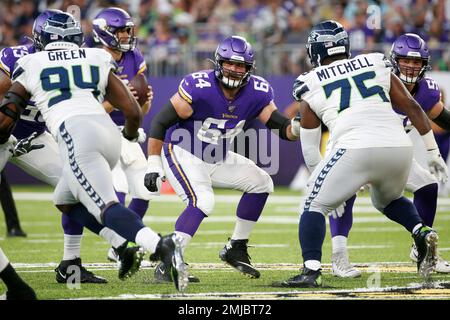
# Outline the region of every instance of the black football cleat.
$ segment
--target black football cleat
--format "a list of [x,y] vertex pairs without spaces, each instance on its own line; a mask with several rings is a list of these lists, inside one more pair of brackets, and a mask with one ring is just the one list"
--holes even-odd
[[172,278],[176,289],[181,292],[185,291],[188,285],[189,281],[188,269],[184,261],[181,246],[181,239],[174,233],[161,237],[159,242],[154,253],[150,255],[150,261],[159,261],[163,262]]
[[[81,262],[81,258],[78,258],[70,260],[62,260],[55,270],[56,274],[56,281],[59,283],[71,283],[75,280],[81,283],[93,283],[100,284],[107,283],[107,280],[105,278],[98,276],[84,268]],[[79,271],[79,275],[77,272],[76,267]],[[79,276],[79,279],[76,279],[77,276]]]
[[434,270],[436,266],[437,260],[437,250],[438,236],[436,232],[431,228],[427,226],[423,226],[412,235],[417,249],[417,269],[419,274],[427,279]]
[[286,280],[281,282],[274,282],[271,286],[278,287],[301,288],[321,287],[322,285],[321,269],[315,271],[304,267],[302,273]]
[[248,240],[229,240],[229,241],[225,247],[220,251],[219,255],[220,259],[228,264],[237,270],[242,274],[251,278],[260,278],[260,272],[251,265],[250,261],[250,257],[247,250],[248,246],[247,247]]
[[9,289],[6,293],[6,300],[37,300],[37,298],[35,292],[31,287],[26,284],[24,284],[19,287],[13,289]]
[[[173,282],[173,281],[170,268],[167,268],[165,264],[161,262],[156,266],[155,270],[154,275],[155,282],[160,283],[169,282]],[[188,275],[188,282],[191,283],[199,283],[200,281],[201,280],[197,277],[192,275]],[[186,269],[188,267],[187,263],[186,265]]]
[[20,228],[11,228],[7,233],[7,237],[27,237],[27,234]]
[[137,246],[132,247],[127,247],[119,248],[118,253],[119,261],[118,259],[119,267],[119,271],[118,275],[119,279],[124,280],[130,277],[136,273],[139,269],[142,261],[144,257],[145,253],[143,249]]

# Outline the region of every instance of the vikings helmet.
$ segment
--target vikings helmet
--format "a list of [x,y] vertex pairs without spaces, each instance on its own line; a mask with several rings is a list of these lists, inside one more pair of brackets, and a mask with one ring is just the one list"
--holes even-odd
[[350,44],[348,34],[340,23],[332,20],[326,20],[315,25],[310,32],[306,45],[307,53],[311,63],[314,67],[318,67],[322,65],[324,59],[333,55],[344,54],[350,59]]
[[[395,73],[404,83],[413,84],[420,80],[424,75],[426,71],[431,69],[430,62],[430,52],[426,43],[420,36],[412,33],[407,33],[401,36],[392,44],[390,55],[390,59]],[[402,67],[403,70],[407,71],[410,75],[402,74],[398,60],[399,58],[412,59],[420,59],[422,62],[422,67],[416,69],[407,67]]]
[[39,14],[39,15],[35,20],[33,24],[32,30],[33,42],[35,47],[37,51],[42,51],[43,47],[39,39],[41,34],[42,28],[47,19],[51,16],[56,13],[62,13],[62,11],[61,10],[53,9],[48,9]]
[[[215,52],[215,75],[219,81],[221,81],[227,88],[237,88],[246,85],[250,79],[250,76],[255,66],[254,55],[252,47],[246,40],[245,38],[237,36],[230,36],[223,40],[218,46]],[[240,79],[235,80],[225,76],[222,64],[224,61],[233,62],[244,63],[246,67],[246,71],[244,74],[236,73],[229,71],[227,72]]]
[[70,14],[65,12],[55,13],[46,20],[42,28],[40,37],[39,38],[44,50],[51,50],[72,49],[79,48],[83,43],[83,33],[79,22]]
[[[129,14],[121,8],[107,8],[102,10],[98,13],[93,21],[93,30],[96,41],[100,42],[104,45],[112,49],[124,52],[131,51],[136,47],[137,39],[134,35],[134,25]],[[127,31],[129,35],[127,43],[122,43],[116,33],[117,31],[123,29]]]

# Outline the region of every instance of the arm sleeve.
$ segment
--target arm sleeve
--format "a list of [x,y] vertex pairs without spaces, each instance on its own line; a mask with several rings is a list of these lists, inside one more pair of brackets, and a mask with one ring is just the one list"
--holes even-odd
[[164,141],[167,129],[179,122],[183,119],[179,117],[172,103],[169,100],[169,103],[163,107],[161,111],[154,117],[151,123],[150,132],[150,137],[159,140]]
[[321,126],[317,126],[319,127],[313,129],[309,129],[301,128],[300,134],[300,138],[303,156],[305,161],[305,163],[308,168],[310,172],[313,172],[315,168],[320,162],[322,158],[320,151],[321,131]]

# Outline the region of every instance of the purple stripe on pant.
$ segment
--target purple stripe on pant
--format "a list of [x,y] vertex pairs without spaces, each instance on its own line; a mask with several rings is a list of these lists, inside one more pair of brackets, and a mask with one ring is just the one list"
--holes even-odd
[[189,206],[197,207],[197,197],[190,183],[187,178],[187,176],[183,170],[173,151],[173,145],[164,143],[163,147],[165,156],[167,160],[169,167],[177,180],[179,182],[188,198],[189,202]]

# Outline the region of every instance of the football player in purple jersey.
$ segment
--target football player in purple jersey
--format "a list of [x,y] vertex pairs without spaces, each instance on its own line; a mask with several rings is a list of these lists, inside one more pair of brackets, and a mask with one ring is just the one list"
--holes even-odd
[[[61,175],[61,166],[59,152],[57,144],[51,135],[47,132],[45,123],[33,100],[29,102],[11,134],[18,139],[25,139],[35,132],[35,144],[42,144],[44,147],[29,154],[13,157],[9,160],[36,178],[54,187],[56,186]],[[80,282],[85,283],[106,283],[106,279],[97,276],[83,267],[81,260],[81,243],[83,231],[83,226],[78,223],[67,214],[62,214],[62,225],[64,232],[64,248],[63,259],[55,270],[57,283],[65,283],[69,278],[66,272],[70,266],[77,266],[80,271]],[[59,10],[46,10],[37,17],[33,26],[33,43],[29,45],[6,48],[0,52],[0,98],[11,88],[11,75],[17,61],[23,56],[41,51],[43,47],[40,40],[41,31],[46,20],[53,14],[63,12]],[[126,240],[111,230],[93,220],[86,227],[93,232],[101,236],[122,252],[126,246]]]
[[[135,91],[131,84],[132,80],[136,78],[144,81],[147,68],[146,64],[140,50],[136,47],[137,39],[134,35],[134,24],[129,14],[122,9],[113,7],[100,10],[93,21],[93,30],[96,40],[102,44],[103,49],[110,53],[117,64],[117,69],[116,74],[129,86],[131,91]],[[143,183],[142,177],[145,173],[146,167],[146,158],[138,142],[130,142],[123,138],[122,145],[122,155],[119,162],[113,170],[113,176],[114,186],[117,195],[121,203],[125,204],[126,195],[130,194],[132,198],[128,207],[135,212],[142,218],[147,211],[151,195],[145,187]],[[115,108],[108,101],[104,101],[104,106],[117,126],[123,126],[125,119],[123,113]],[[144,114],[148,111],[153,94],[150,85],[149,87],[148,100],[141,106]],[[112,261],[117,261],[117,253],[111,248],[108,253],[108,259]]]
[[[177,91],[152,121],[148,145],[148,167],[144,185],[152,192],[158,194],[162,182],[166,177],[178,195],[187,205],[175,223],[175,232],[183,238],[183,250],[187,246],[199,227],[203,219],[214,213],[214,187],[235,189],[244,192],[237,207],[235,229],[229,241],[219,254],[220,258],[243,274],[252,278],[260,278],[260,273],[250,262],[247,246],[252,229],[259,218],[269,195],[273,190],[273,183],[271,177],[251,160],[229,150],[233,138],[241,132],[249,121],[257,118],[269,128],[275,130],[283,140],[297,140],[299,135],[299,121],[286,119],[278,110],[274,102],[273,89],[264,78],[252,74],[255,67],[254,53],[250,44],[243,37],[231,36],[221,41],[216,50],[213,70],[204,70],[187,75],[181,82]],[[160,281],[171,281],[165,266],[159,263],[155,271],[155,280]],[[191,277],[189,281],[199,281],[198,278]]]
[[[432,78],[425,76],[426,71],[431,69],[430,64],[430,54],[429,49],[425,41],[417,35],[412,33],[407,33],[399,37],[393,44],[391,49],[390,58],[395,74],[399,77],[431,121],[448,131],[450,130],[450,113],[445,107],[441,99],[441,93],[438,86]],[[420,216],[426,225],[432,228],[437,210],[438,186],[438,181],[434,175],[420,165],[417,160],[413,161],[406,188],[415,195],[413,201]],[[352,197],[339,215],[334,215],[329,217],[333,251],[332,256],[332,271],[335,276],[342,277],[359,277],[361,273],[349,263],[347,247],[347,238],[352,225],[352,212],[355,197]],[[426,149],[421,142],[417,131],[404,113],[397,111],[401,116],[406,130],[416,148],[420,148],[421,152],[425,153]],[[450,273],[450,264],[439,256],[435,269],[436,272],[445,273]],[[410,254],[411,261],[417,262],[417,248],[413,243]]]

